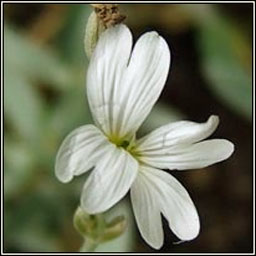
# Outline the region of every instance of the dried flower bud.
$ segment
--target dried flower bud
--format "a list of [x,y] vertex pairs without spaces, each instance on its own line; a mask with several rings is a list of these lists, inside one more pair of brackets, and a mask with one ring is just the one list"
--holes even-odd
[[119,24],[123,22],[126,17],[125,15],[121,14],[118,8],[118,4],[91,4],[94,8],[95,12],[100,20],[101,20],[105,28],[108,28],[117,24]]
[[98,17],[94,11],[93,11],[89,17],[88,20],[86,27],[84,42],[85,52],[89,60],[96,46],[98,39],[100,35],[105,29],[103,24]]
[[89,17],[86,27],[84,42],[85,51],[88,58],[90,59],[91,55],[95,48],[98,40],[101,33],[108,28],[120,23],[125,19],[124,15],[120,14],[117,4],[91,4],[94,8],[94,10]]

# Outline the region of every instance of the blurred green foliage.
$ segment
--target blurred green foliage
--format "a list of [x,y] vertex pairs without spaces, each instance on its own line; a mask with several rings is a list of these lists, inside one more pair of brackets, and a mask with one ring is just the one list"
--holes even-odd
[[[4,174],[5,196],[5,248],[10,251],[52,251],[71,250],[72,246],[79,248],[81,242],[79,237],[75,237],[78,241],[73,244],[69,241],[66,246],[70,230],[72,235],[72,217],[79,201],[81,184],[76,183],[66,188],[55,179],[53,171],[55,154],[62,139],[71,130],[81,124],[90,122],[89,111],[85,103],[84,82],[84,75],[87,63],[83,53],[83,29],[89,10],[71,6],[68,15],[70,21],[55,38],[62,43],[56,43],[54,47],[42,46],[32,41],[24,32],[12,27],[7,23],[4,28],[4,104],[6,133],[5,134],[5,169]],[[56,47],[58,51],[51,51]]]
[[[252,117],[252,56],[250,40],[243,31],[233,24],[230,19],[223,15],[216,9],[208,7],[210,6],[197,6],[195,15],[195,19],[198,25],[198,47],[201,57],[202,68],[203,74],[208,81],[211,89],[219,99],[229,106],[232,110],[249,119],[249,121]],[[197,16],[198,10],[203,7],[204,17]]]
[[[30,26],[24,27],[16,25],[8,16],[7,11],[4,29],[4,119],[5,124],[4,147],[4,243],[5,251],[12,252],[40,252],[77,251],[83,242],[72,226],[72,217],[79,203],[80,193],[85,177],[78,177],[70,184],[60,184],[54,176],[54,159],[59,146],[63,138],[73,129],[83,124],[92,122],[85,94],[85,79],[86,69],[88,64],[84,52],[83,42],[84,30],[87,18],[91,10],[89,6],[85,5],[64,5],[61,26],[46,43],[41,43],[29,34]],[[184,5],[169,5],[164,11],[168,13],[174,13],[173,8],[184,18],[183,27],[194,25],[198,33],[198,47],[201,57],[201,63],[203,75],[209,81],[208,85],[220,101],[229,106],[231,110],[239,113],[249,119],[251,118],[251,60],[250,45],[236,25],[224,15],[211,5],[206,6],[210,15],[198,16],[202,9]],[[128,219],[131,224],[128,231],[117,240],[101,245],[96,251],[133,251],[135,240],[133,219],[128,202],[124,201],[112,210],[110,215],[116,215],[120,212],[128,214]],[[165,123],[179,119],[184,116],[169,106],[158,103],[145,123],[142,129],[142,134]],[[130,14],[128,23],[142,24],[146,20],[136,18],[131,22],[132,12],[136,13],[136,5],[123,5],[122,9]],[[41,12],[37,21],[41,25],[45,21]],[[9,9],[18,9],[20,5],[8,4]],[[173,30],[173,23],[169,20],[164,22]],[[49,6],[42,4],[42,8],[46,13]]]
[[[250,36],[252,36],[250,32],[251,27],[246,24],[240,24],[238,19],[233,18],[221,9],[221,7],[231,8],[231,5],[203,4],[164,4],[146,5],[140,4],[135,7],[132,5],[123,5],[123,10],[128,12],[128,23],[135,27],[144,27],[157,25],[167,32],[171,32],[174,34],[181,34],[189,30],[194,29],[195,33],[195,42],[200,58],[201,72],[207,82],[207,86],[216,97],[220,101],[242,117],[251,120],[252,114],[252,42]],[[191,69],[196,68],[191,65]]]

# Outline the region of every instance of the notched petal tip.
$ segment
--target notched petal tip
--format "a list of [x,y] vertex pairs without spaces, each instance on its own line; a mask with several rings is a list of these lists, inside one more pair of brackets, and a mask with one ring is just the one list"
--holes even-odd
[[[182,241],[179,242],[187,242],[193,240],[199,235],[200,231],[200,221],[198,213],[195,207],[191,208],[190,211],[185,212],[185,207],[187,204],[185,203],[186,199],[185,201],[180,200],[180,203],[183,204],[184,208],[183,207],[183,212],[180,212],[181,216],[183,215],[184,221],[183,225],[181,225],[181,221],[178,226],[178,222],[173,222],[174,217],[172,218],[167,218],[167,219],[169,223],[169,227],[176,236]],[[187,198],[187,202],[188,204],[190,200],[190,205],[194,205],[191,199]],[[184,219],[184,215],[186,216]]]
[[63,183],[69,183],[73,178],[73,177],[72,173],[71,173],[66,170],[65,171],[64,173],[63,170],[61,167],[61,160],[62,162],[60,155],[60,151],[61,153],[60,149],[57,154],[57,156],[55,162],[55,170],[54,168],[55,175],[58,180]]
[[55,164],[55,174],[58,180],[63,183],[67,183],[71,181],[73,177],[84,173],[90,170],[94,165],[98,158],[100,158],[108,148],[109,143],[106,138],[99,129],[92,125],[85,125],[78,128],[73,131],[65,138],[61,144],[56,157]]
[[155,31],[150,31],[145,33],[140,37],[150,38],[150,39],[152,38],[154,40],[159,40],[165,42],[167,41],[157,32]]
[[198,218],[198,220],[194,222],[197,223],[192,227],[190,227],[190,228],[186,230],[186,234],[185,232],[181,234],[177,234],[176,232],[176,236],[180,239],[182,240],[179,242],[188,242],[193,240],[197,238],[200,232],[200,223]]
[[223,140],[223,149],[224,153],[223,154],[225,155],[225,159],[222,160],[224,160],[230,157],[233,153],[235,149],[235,145],[231,142],[228,140],[223,139],[222,142]]
[[[170,57],[170,49],[168,44],[166,40],[160,35],[155,31],[150,31],[152,32],[147,32],[140,37],[138,41],[138,42],[140,41],[144,43],[142,44],[147,44],[149,41],[151,45],[151,49],[158,50],[160,49],[158,47],[162,48],[162,53],[165,57],[166,58]],[[169,70],[169,65],[167,65],[168,67]]]
[[219,124],[219,120],[220,122],[219,116],[215,115],[211,115],[205,123],[205,132],[207,135],[206,137],[210,136],[217,128]]
[[160,37],[160,35],[155,31],[149,31],[151,32],[147,32],[142,36],[147,36],[156,37]]
[[58,180],[63,183],[68,183],[73,179],[73,175],[69,175],[65,176],[61,173],[60,172],[58,169],[55,169],[55,175]]
[[147,241],[147,242],[152,248],[156,250],[160,250],[161,249],[163,245],[163,241],[160,242],[162,243],[155,243]]
[[209,123],[213,125],[216,125],[216,128],[218,126],[219,122],[220,121],[219,116],[215,115],[211,115],[208,120]]

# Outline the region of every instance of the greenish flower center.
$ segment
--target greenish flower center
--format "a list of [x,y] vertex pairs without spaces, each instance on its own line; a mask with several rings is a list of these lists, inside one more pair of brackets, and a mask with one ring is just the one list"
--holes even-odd
[[130,142],[126,140],[124,140],[124,142],[123,140],[119,146],[125,149],[127,149],[130,144]]
[[136,142],[135,144],[136,140],[134,139],[129,140],[127,139],[119,139],[115,138],[111,137],[113,138],[109,138],[110,142],[111,142],[117,146],[118,147],[122,148],[128,152],[134,157],[137,158],[139,155],[136,149]]

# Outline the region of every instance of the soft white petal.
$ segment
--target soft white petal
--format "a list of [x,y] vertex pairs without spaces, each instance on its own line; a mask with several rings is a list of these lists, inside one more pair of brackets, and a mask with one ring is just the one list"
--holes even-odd
[[112,133],[114,119],[113,115],[121,108],[120,96],[119,95],[123,87],[121,80],[123,78],[123,74],[127,67],[132,45],[132,36],[128,28],[124,25],[118,25],[108,29],[101,35],[90,61],[87,74],[87,92],[89,104],[92,112],[93,117],[97,125],[108,135]]
[[200,224],[198,214],[194,205],[188,193],[184,187],[171,175],[163,171],[145,166],[142,166],[140,170],[141,174],[138,178],[143,179],[149,191],[151,191],[152,200],[158,204],[158,210],[162,212],[165,217],[168,220],[170,228],[176,236],[182,240],[189,240],[193,239],[198,235],[200,228]]
[[55,168],[55,173],[57,177],[60,181],[65,183],[71,181],[74,175],[79,175],[87,171],[93,167],[98,158],[105,153],[108,148],[110,144],[102,133],[99,129],[92,125],[86,125],[80,127],[76,129],[67,136],[62,143],[60,147],[56,157]]
[[124,197],[130,188],[133,182],[137,175],[138,169],[138,163],[131,155],[121,148],[118,148],[113,145],[99,162],[88,178],[85,184],[82,192],[81,201],[81,205],[84,210],[90,214],[94,214],[105,211],[112,207],[116,203]]
[[207,140],[193,144],[183,144],[172,147],[169,152],[159,150],[157,151],[152,151],[144,152],[140,159],[143,162],[154,167],[162,169],[178,170],[195,169],[206,167],[215,163],[220,162],[230,157],[234,150],[234,145],[230,141],[223,139],[214,139],[210,140]]
[[144,151],[142,152],[151,151],[155,151],[165,149],[168,151],[172,146],[179,144],[189,143],[191,144],[198,141],[202,140],[206,138],[212,134],[218,126],[219,120],[218,116],[211,115],[206,123],[198,123],[190,121],[180,121],[171,123],[163,126],[157,129],[145,136],[138,140],[137,146],[139,151]]
[[163,235],[163,230],[161,217],[158,205],[153,192],[150,185],[144,177],[140,170],[136,179],[131,188],[131,200],[136,221],[141,235],[146,242],[154,248],[158,249],[162,247],[164,238]]
[[135,133],[151,110],[153,106],[159,97],[162,91],[167,78],[170,64],[170,50],[165,40],[155,32],[148,32],[141,36],[135,46],[131,56],[127,71],[124,75],[124,78],[122,82],[122,92],[121,96],[122,108],[119,114],[118,118],[120,133],[124,136]]
[[152,108],[159,96],[162,90],[167,77],[170,63],[170,52],[167,44],[164,39],[155,32],[146,33],[138,40],[130,57],[132,42],[132,37],[128,28],[124,25],[118,25],[114,27],[106,30],[101,36],[91,59],[88,70],[87,79],[87,88],[88,98],[91,110],[96,123],[109,137],[118,135],[119,138],[132,137]]

